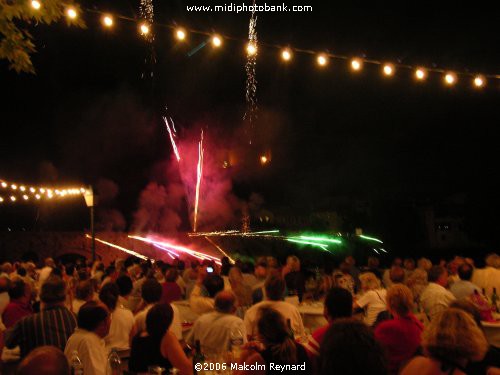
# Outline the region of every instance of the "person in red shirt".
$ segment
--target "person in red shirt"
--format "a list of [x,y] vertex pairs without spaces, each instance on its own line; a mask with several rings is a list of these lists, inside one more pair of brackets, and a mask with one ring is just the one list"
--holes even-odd
[[165,274],[165,281],[162,285],[163,290],[162,293],[161,302],[168,304],[174,301],[182,300],[182,291],[180,287],[176,282],[178,275],[176,269],[170,268]]
[[10,299],[10,303],[6,307],[2,315],[2,321],[6,328],[9,328],[13,326],[20,320],[26,316],[33,314],[31,303],[31,289],[30,285],[20,278],[15,278],[12,282],[8,292]]
[[315,360],[318,358],[320,351],[321,344],[326,333],[330,327],[334,320],[341,318],[350,318],[352,315],[352,305],[353,301],[351,293],[346,289],[338,287],[334,287],[328,291],[324,302],[324,315],[328,322],[328,324],[315,330],[305,346],[306,350],[314,365]]
[[391,374],[397,374],[401,366],[414,356],[420,348],[421,342],[421,335],[423,331],[423,324],[412,314],[413,302],[413,295],[410,289],[402,284],[395,284],[387,290],[387,307],[394,319],[384,321],[377,326],[374,333],[377,341],[384,347],[387,357],[389,370]]

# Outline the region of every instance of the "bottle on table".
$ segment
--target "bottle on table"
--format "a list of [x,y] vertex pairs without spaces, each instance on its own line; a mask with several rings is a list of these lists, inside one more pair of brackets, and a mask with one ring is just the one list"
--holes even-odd
[[201,349],[201,345],[200,340],[196,340],[195,343],[195,352],[193,358],[193,373],[196,375],[198,372],[195,365],[199,363],[204,363],[205,359],[205,357],[202,352]]
[[493,291],[491,298],[491,302],[494,312],[500,312],[499,309],[499,297],[497,294],[496,288],[494,286]]
[[230,340],[229,344],[231,353],[233,358],[235,361],[239,360],[239,359],[241,355],[241,348],[244,342],[244,340],[242,332],[238,329],[235,329],[231,331],[230,336]]
[[116,348],[112,348],[108,358],[107,375],[122,375],[121,362],[121,360]]
[[78,351],[74,350],[72,354],[70,365],[71,367],[71,375],[83,375],[83,365],[78,355]]

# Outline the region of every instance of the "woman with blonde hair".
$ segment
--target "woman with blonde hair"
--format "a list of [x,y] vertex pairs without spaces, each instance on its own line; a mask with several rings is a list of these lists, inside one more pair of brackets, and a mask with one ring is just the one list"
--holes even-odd
[[414,299],[414,301],[418,304],[420,300],[420,296],[423,291],[428,285],[428,278],[427,271],[421,268],[416,268],[413,272],[407,279],[405,283],[412,292]]
[[466,374],[465,369],[466,365],[472,361],[479,361],[484,357],[488,349],[488,344],[481,330],[469,314],[456,308],[450,308],[436,315],[425,331],[423,337],[423,347],[426,357],[419,356],[413,359],[401,372],[402,375],[435,375],[448,374],[459,375]]
[[364,293],[360,298],[354,301],[353,308],[357,309],[361,308],[365,309],[365,317],[364,321],[368,326],[372,326],[375,322],[378,316],[382,311],[386,311],[386,290],[381,287],[381,282],[374,273],[368,272],[360,275],[361,288]]
[[414,302],[412,293],[410,289],[404,285],[400,284],[395,284],[388,289],[386,298],[388,311],[393,315],[393,319],[384,321],[377,325],[374,332],[376,340],[383,346],[386,352],[388,361],[388,367],[391,374],[397,374],[401,365],[415,355],[421,343],[421,336],[424,327],[420,321],[413,315],[412,311]]

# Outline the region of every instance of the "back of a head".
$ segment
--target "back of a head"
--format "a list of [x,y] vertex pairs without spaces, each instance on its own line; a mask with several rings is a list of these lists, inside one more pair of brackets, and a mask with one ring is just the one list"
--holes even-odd
[[365,272],[359,276],[359,279],[361,283],[363,289],[373,290],[377,289],[381,287],[381,283],[380,281],[374,273],[370,272]]
[[458,268],[458,274],[461,280],[463,280],[470,281],[472,277],[473,271],[473,270],[472,266],[467,263],[462,263]]
[[300,271],[300,261],[298,257],[294,255],[287,257],[287,264],[289,267],[291,272],[295,272]]
[[64,282],[61,277],[55,276],[51,276],[41,285],[40,297],[41,301],[46,304],[50,304],[61,303],[65,301],[66,297],[66,286]]
[[285,282],[281,276],[278,272],[271,272],[265,282],[265,289],[268,300],[277,301],[282,300],[284,295],[285,289]]
[[26,284],[21,278],[15,278],[11,283],[10,287],[8,291],[8,294],[11,300],[17,300],[21,298],[25,295],[27,285]]
[[400,316],[407,316],[412,310],[414,304],[413,301],[413,294],[410,289],[406,286],[402,284],[394,284],[387,290],[387,294],[386,298],[387,304],[391,311],[396,312]]
[[336,287],[332,287],[327,293],[325,300],[324,305],[327,311],[328,316],[333,319],[344,318],[348,318],[352,316],[352,311],[353,299],[351,293],[344,288]]
[[82,305],[78,313],[77,318],[77,323],[79,328],[84,329],[88,331],[94,331],[98,328],[101,323],[107,319],[109,313],[105,306],[95,301],[90,301]]
[[405,278],[405,272],[403,268],[399,266],[392,266],[389,272],[389,276],[391,281],[396,284],[397,283],[403,283]]
[[228,291],[220,291],[215,297],[214,303],[215,305],[215,309],[219,312],[229,314],[233,312],[234,310],[236,300],[235,296],[232,292]]
[[496,268],[500,268],[500,257],[498,254],[494,253],[490,254],[488,254],[485,259],[485,262],[486,266]]
[[456,308],[464,311],[470,315],[471,315],[474,320],[478,326],[478,327],[482,328],[482,319],[481,314],[478,308],[470,301],[465,299],[460,299],[462,300],[456,300],[452,302],[449,306],[451,308]]
[[428,272],[428,281],[431,282],[436,283],[440,278],[446,271],[446,270],[444,267],[435,265],[437,266],[432,266],[432,267]]
[[151,304],[160,301],[162,293],[162,287],[160,283],[154,278],[149,278],[144,281],[142,286],[141,293],[142,298],[147,304]]
[[75,294],[77,299],[82,300],[87,300],[91,298],[92,295],[93,297],[94,289],[92,283],[90,280],[86,280],[78,283]]
[[133,287],[133,283],[131,278],[127,275],[120,275],[116,280],[116,284],[118,287],[120,296],[125,296],[129,295],[132,291]]
[[448,308],[433,318],[430,324],[424,332],[422,343],[424,349],[430,356],[442,361],[447,361],[455,364],[459,360],[465,359],[469,361],[478,361],[482,359],[488,350],[488,344],[483,333],[476,323],[471,315],[461,309],[453,308]]
[[55,267],[55,263],[53,259],[53,258],[48,257],[50,258],[46,258],[44,264],[45,262],[45,266],[50,267]]
[[208,274],[203,281],[203,285],[208,293],[210,298],[214,298],[216,294],[224,289],[224,281],[222,277],[218,275],[214,274]]
[[102,287],[99,293],[99,299],[107,306],[110,311],[114,311],[116,308],[119,296],[119,287],[115,284],[117,283],[109,282]]
[[272,308],[264,307],[259,309],[258,316],[257,327],[260,338],[266,347],[271,349],[271,351],[275,357],[274,359],[283,363],[287,363],[292,364],[297,362],[297,356],[296,345],[288,330],[285,320],[282,314]]
[[171,268],[167,270],[165,274],[165,280],[168,282],[174,282],[176,281],[178,277],[178,273],[177,269],[173,268]]
[[366,369],[369,369],[369,373],[375,375],[387,375],[387,369],[383,349],[375,339],[372,330],[361,321],[354,319],[339,319],[333,323],[325,334],[321,347],[319,362],[319,375],[326,375],[334,374],[353,375],[368,373]]
[[59,348],[52,346],[41,346],[30,352],[22,361],[18,366],[16,374],[19,375],[31,375],[35,374],[40,375],[70,375],[70,369],[68,361],[65,355]]
[[168,304],[159,303],[154,305],[148,312],[146,316],[146,330],[149,336],[150,336],[157,340],[161,340],[169,328],[172,322],[173,318],[173,311],[172,307]]

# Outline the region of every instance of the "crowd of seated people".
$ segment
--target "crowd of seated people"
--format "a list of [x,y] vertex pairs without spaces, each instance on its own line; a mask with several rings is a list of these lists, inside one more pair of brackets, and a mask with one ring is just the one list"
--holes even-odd
[[[236,372],[247,375],[251,373],[271,374],[270,363],[286,367],[285,374],[303,370],[307,374],[500,374],[500,349],[488,340],[483,325],[483,321],[495,323],[499,307],[492,305],[491,297],[500,290],[500,256],[491,253],[486,259],[486,268],[476,268],[472,260],[459,257],[434,264],[428,259],[394,259],[388,269],[382,269],[378,258],[370,257],[365,267],[358,267],[352,255],[346,258],[335,268],[330,263],[312,273],[305,270],[297,256],[289,256],[281,266],[275,257],[260,257],[251,262],[232,262],[223,257],[221,267],[209,260],[186,262],[176,259],[171,263],[118,259],[108,266],[99,261],[63,265],[48,257],[39,269],[32,261],[0,264],[0,373],[37,374],[69,374],[76,354],[81,362],[84,374],[106,375],[110,353],[122,353],[128,373],[145,373],[152,366],[160,366],[167,371],[175,367],[181,375],[193,375],[193,351],[197,347],[208,356],[232,353],[231,361],[259,363],[267,370],[239,368]],[[299,304],[307,305],[312,298],[321,299],[326,325],[312,328],[305,326]],[[180,306],[188,305],[197,318],[191,326],[183,327]]]

